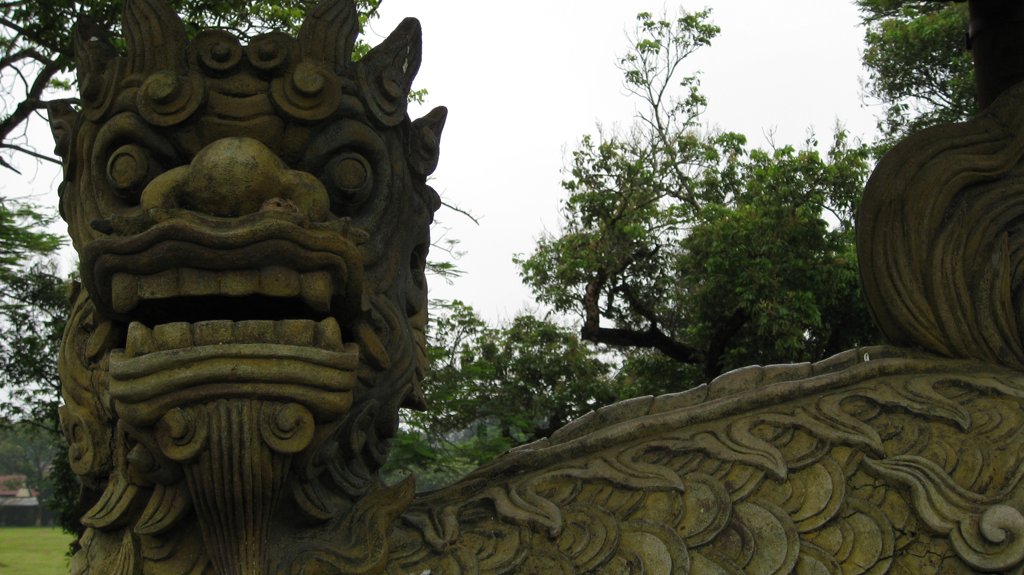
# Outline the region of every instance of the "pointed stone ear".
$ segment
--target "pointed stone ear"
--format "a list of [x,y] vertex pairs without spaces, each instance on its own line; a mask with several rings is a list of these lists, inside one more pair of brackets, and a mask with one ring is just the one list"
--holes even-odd
[[421,63],[421,28],[417,19],[407,18],[382,43],[371,50],[359,63],[359,83],[367,103],[375,118],[386,126],[394,126],[400,123],[405,117],[407,102],[412,83]]
[[416,120],[412,123],[413,129],[409,153],[410,168],[419,175],[424,176],[430,175],[436,168],[439,157],[439,146],[441,135],[447,116],[447,109],[443,107],[437,107],[425,116]]
[[68,100],[57,100],[46,103],[49,123],[55,143],[54,153],[66,161],[69,159],[75,125],[79,114]]
[[355,4],[350,0],[322,0],[314,9],[307,14],[298,34],[300,57],[328,64],[328,68],[339,74],[351,65],[353,49],[359,26]]
[[187,66],[187,35],[183,24],[174,11],[162,0],[126,0],[123,24],[123,31],[127,47],[128,67],[129,74],[136,73],[146,74],[158,71],[171,71],[177,73],[185,73]]

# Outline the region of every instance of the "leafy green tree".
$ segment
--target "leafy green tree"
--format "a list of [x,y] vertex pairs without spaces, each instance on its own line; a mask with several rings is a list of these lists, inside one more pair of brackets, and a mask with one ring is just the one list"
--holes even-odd
[[53,259],[62,242],[61,238],[44,229],[53,220],[34,206],[11,201],[0,201],[0,391],[5,398],[0,404],[0,423],[28,420],[56,429],[55,409],[59,398],[59,385],[56,373],[56,354],[67,311],[65,282],[56,274]]
[[[58,236],[45,230],[47,226],[53,222],[54,217],[46,215],[41,209],[26,203],[0,199],[0,282],[9,282],[19,275],[25,263],[34,257],[52,255],[60,246],[63,240]],[[5,290],[0,296],[1,298],[9,293]]]
[[[82,15],[93,22],[97,30],[109,31],[116,36],[119,30],[125,0],[101,0],[84,2],[65,0],[13,0],[0,3],[0,78],[6,82],[0,108],[0,165],[14,170],[12,162],[14,154],[23,154],[39,160],[59,163],[50,153],[41,151],[28,140],[26,129],[28,120],[45,109],[47,98],[56,91],[64,92],[73,87],[72,29]],[[250,35],[273,29],[294,30],[309,7],[313,5],[313,0],[280,0],[276,2],[259,2],[252,0],[169,0],[169,4],[180,14],[188,29],[194,32],[211,27],[225,28],[243,35]],[[363,23],[375,14],[381,0],[356,0]],[[365,52],[366,46],[361,44],[355,53],[357,58]]]
[[40,492],[41,503],[48,504],[59,512],[62,525],[72,531],[79,529],[74,504],[78,489],[69,468],[65,447],[59,428],[57,410],[60,400],[57,370],[57,353],[67,314],[67,284],[57,271],[54,259],[62,239],[44,229],[51,219],[30,205],[10,201],[0,202],[0,398],[0,471],[23,472],[28,478],[29,487]]
[[965,40],[969,19],[966,3],[938,2],[931,0],[856,0],[865,30],[865,46],[862,59],[868,71],[866,90],[868,96],[881,103],[884,109],[878,122],[884,144],[890,145],[909,133],[934,124],[965,120],[976,112],[973,64]]
[[436,316],[432,319],[428,350],[432,370],[424,384],[431,408],[425,413],[407,413],[398,437],[392,442],[392,456],[384,473],[415,472],[421,488],[434,487],[454,479],[516,445],[550,435],[556,429],[587,412],[619,399],[611,377],[611,366],[573,332],[542,319],[521,315],[502,327],[489,327],[472,308],[458,301],[433,303]]
[[0,282],[3,293],[0,297],[0,388],[7,398],[0,406],[0,422],[10,423],[23,421],[58,432],[56,409],[60,402],[60,386],[57,371],[57,356],[68,311],[66,281],[58,274],[52,261],[43,260],[27,267]]
[[[523,276],[540,301],[560,312],[580,314],[583,339],[637,351],[629,353],[625,375],[631,387],[662,392],[707,380],[727,369],[751,363],[812,360],[877,337],[861,304],[852,239],[852,217],[868,168],[869,150],[838,132],[824,156],[812,139],[803,149],[748,150],[742,134],[708,130],[699,121],[707,104],[696,77],[680,75],[687,56],[709,43],[718,32],[705,11],[668,18],[641,13],[631,51],[619,61],[627,88],[643,105],[630,131],[585,137],[573,154],[569,174],[563,185],[569,195],[563,206],[564,227],[559,235],[543,237],[530,257],[518,259]],[[689,367],[671,369],[649,351]],[[650,374],[683,376],[662,379],[660,387]]]

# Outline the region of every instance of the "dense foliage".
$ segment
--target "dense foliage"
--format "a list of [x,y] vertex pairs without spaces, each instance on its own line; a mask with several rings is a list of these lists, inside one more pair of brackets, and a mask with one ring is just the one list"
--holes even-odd
[[969,22],[967,4],[929,0],[856,0],[865,30],[864,65],[868,72],[866,90],[869,97],[882,106],[879,125],[883,142],[890,145],[910,132],[939,123],[962,121],[976,112],[973,64],[965,40]]
[[564,186],[562,232],[541,238],[533,254],[519,259],[523,277],[541,302],[580,321],[582,338],[607,346],[592,347],[565,328],[524,316],[503,327],[491,327],[460,302],[435,307],[430,349],[433,371],[426,384],[433,411],[409,416],[396,442],[390,472],[414,470],[428,489],[453,478],[510,447],[545,435],[572,417],[615,400],[682,389],[707,380],[727,369],[753,363],[788,362],[819,359],[852,346],[879,340],[860,295],[852,222],[874,151],[885,148],[909,132],[938,122],[963,120],[975,110],[970,56],[962,48],[967,16],[964,5],[908,0],[858,0],[865,27],[868,96],[881,103],[880,146],[873,150],[838,130],[824,145],[813,138],[799,146],[751,149],[742,134],[707,129],[700,120],[707,103],[695,74],[683,74],[686,57],[709,44],[718,32],[705,11],[669,18],[640,14],[632,47],[619,63],[627,89],[641,104],[636,123],[629,130],[585,136],[572,155]]
[[459,301],[435,302],[428,347],[432,370],[424,384],[429,393],[430,410],[405,414],[403,429],[393,443],[392,456],[384,473],[416,472],[420,489],[440,485],[490,460],[510,447],[543,437],[590,410],[619,399],[612,378],[611,365],[600,358],[593,348],[579,339],[573,331],[542,319],[522,314],[499,328],[486,324],[473,309]]
[[60,400],[56,361],[58,348],[68,310],[66,294],[67,285],[57,272],[53,259],[61,240],[44,229],[48,219],[39,210],[27,205],[8,201],[0,203],[0,399],[0,473],[21,473],[27,476],[29,487],[39,492],[41,499],[58,509],[62,524],[71,528],[77,527],[77,515],[71,506],[78,488],[71,477],[66,455],[66,447],[60,434],[57,411]]
[[64,282],[57,276],[52,260],[61,244],[61,239],[44,228],[52,220],[32,205],[0,200],[0,391],[6,400],[0,403],[0,424],[26,419],[46,422],[44,426],[54,427],[55,406],[59,400],[59,385],[56,374],[56,354],[67,310]]
[[615,346],[654,349],[674,361],[700,368],[689,371],[692,381],[665,381],[664,391],[700,383],[728,369],[751,363],[803,361],[819,358],[877,338],[860,301],[851,223],[869,166],[869,149],[838,132],[824,154],[812,139],[801,148],[748,149],[743,134],[707,130],[700,121],[707,103],[694,76],[679,77],[687,56],[709,43],[718,31],[704,11],[669,20],[641,13],[632,49],[620,62],[627,87],[642,102],[638,119],[629,131],[584,137],[572,157],[571,168],[563,186],[569,195],[563,206],[562,233],[541,238],[534,253],[520,261],[523,277],[539,299],[561,312],[580,314],[584,339]]

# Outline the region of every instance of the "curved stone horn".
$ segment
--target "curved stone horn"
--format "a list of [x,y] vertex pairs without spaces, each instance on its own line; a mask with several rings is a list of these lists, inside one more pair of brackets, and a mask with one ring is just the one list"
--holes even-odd
[[406,18],[383,42],[371,50],[359,63],[359,79],[361,88],[368,104],[375,117],[386,126],[394,126],[404,120],[408,96],[415,76],[421,63],[422,47],[422,37],[420,23],[415,18]]
[[93,21],[86,16],[82,16],[75,27],[73,33],[73,46],[78,77],[80,86],[84,88],[89,83],[91,79],[102,75],[106,70],[109,63],[117,57],[117,52],[108,39],[104,31]]
[[350,0],[322,0],[315,8],[308,13],[299,31],[298,40],[301,57],[325,63],[338,74],[350,65],[356,36],[358,32],[358,17],[354,3]]
[[109,105],[115,90],[116,74],[107,73],[113,68],[110,63],[118,57],[116,50],[106,37],[105,31],[86,16],[81,16],[73,32],[73,44],[81,99],[86,114],[94,118],[103,114]]
[[175,12],[162,0],[128,0],[125,6],[123,29],[127,50],[129,73],[148,73],[156,71],[167,70],[181,73],[185,71],[187,66],[187,37],[185,28]]

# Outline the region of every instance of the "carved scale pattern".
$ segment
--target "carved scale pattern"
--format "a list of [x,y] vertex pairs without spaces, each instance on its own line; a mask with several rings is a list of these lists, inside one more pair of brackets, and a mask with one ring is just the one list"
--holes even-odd
[[960,361],[942,360],[889,347],[849,351],[820,364],[748,368],[727,374],[706,386],[680,394],[641,398],[600,411],[546,441],[516,450],[455,485],[413,503],[394,533],[389,573],[800,573],[813,574],[1002,572],[1024,565],[1024,516],[1020,511],[1024,465],[1024,374]]

